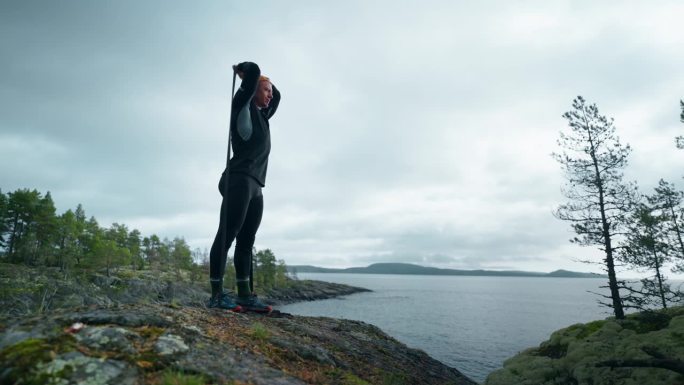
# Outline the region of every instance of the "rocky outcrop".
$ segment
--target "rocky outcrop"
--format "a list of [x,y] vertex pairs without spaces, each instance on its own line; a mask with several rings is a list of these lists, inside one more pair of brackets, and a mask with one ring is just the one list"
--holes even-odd
[[665,310],[628,315],[626,320],[620,321],[611,318],[583,324],[577,324],[553,333],[548,341],[543,342],[539,347],[526,350],[506,361],[503,368],[489,375],[485,385],[507,385],[511,384],[530,385],[575,384],[610,385],[647,385],[684,384],[684,306]]
[[[270,316],[236,313],[205,308],[204,303],[208,296],[207,288],[188,279],[176,279],[149,272],[124,272],[110,277],[98,274],[65,277],[55,270],[36,270],[21,266],[0,265],[0,384],[250,384],[475,384],[459,372],[433,359],[421,351],[409,348],[384,333],[376,327],[362,322],[327,318],[295,316],[274,311]],[[365,290],[348,286],[309,281],[293,281],[286,287],[267,293],[266,299],[274,304],[333,297]]]
[[[457,371],[440,363],[421,351],[408,348],[371,325],[355,321],[285,315],[265,316],[235,313],[192,307],[178,307],[156,304],[132,304],[76,311],[58,310],[46,316],[28,318],[4,327],[0,336],[0,383],[115,384],[197,383],[240,384],[475,384]],[[174,377],[178,382],[162,380]]]

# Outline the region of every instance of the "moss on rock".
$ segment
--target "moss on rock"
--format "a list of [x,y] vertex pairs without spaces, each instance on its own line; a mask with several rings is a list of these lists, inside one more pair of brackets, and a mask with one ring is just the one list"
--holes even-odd
[[534,385],[577,384],[610,385],[647,385],[684,383],[684,376],[676,372],[660,368],[643,368],[625,367],[613,368],[596,366],[609,360],[622,359],[647,360],[653,358],[651,351],[674,360],[684,360],[684,311],[679,308],[665,311],[636,314],[628,316],[626,320],[620,321],[609,319],[571,326],[553,333],[548,341],[543,342],[538,348],[529,349],[506,361],[503,369],[494,372],[488,376],[485,384],[490,385],[526,384]]

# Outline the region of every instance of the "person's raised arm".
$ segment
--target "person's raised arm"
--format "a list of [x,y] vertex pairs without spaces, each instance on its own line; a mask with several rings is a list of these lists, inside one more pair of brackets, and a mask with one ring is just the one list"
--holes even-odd
[[234,97],[232,106],[234,111],[238,112],[246,105],[250,102],[256,91],[258,84],[261,71],[257,64],[250,62],[243,62],[232,67],[236,71],[238,75],[242,80],[240,87]]

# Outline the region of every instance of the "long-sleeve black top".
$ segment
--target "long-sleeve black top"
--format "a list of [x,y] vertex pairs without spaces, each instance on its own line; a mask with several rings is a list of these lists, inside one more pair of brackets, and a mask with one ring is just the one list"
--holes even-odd
[[231,122],[230,127],[232,138],[232,146],[234,154],[230,161],[230,173],[239,173],[246,174],[254,178],[263,187],[265,183],[269,155],[271,150],[269,119],[275,114],[280,101],[280,93],[272,83],[273,95],[268,107],[259,109],[254,103],[253,98],[259,83],[260,69],[255,63],[245,62],[239,64],[237,69],[243,73],[243,78],[240,86],[233,99]]

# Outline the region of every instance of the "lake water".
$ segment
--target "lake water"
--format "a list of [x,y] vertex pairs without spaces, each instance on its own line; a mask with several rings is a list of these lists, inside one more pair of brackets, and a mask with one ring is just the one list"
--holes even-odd
[[554,331],[572,324],[606,318],[611,315],[610,309],[596,304],[599,297],[587,291],[605,293],[606,289],[598,288],[606,284],[607,279],[435,276],[399,275],[300,273],[298,279],[312,279],[369,288],[374,292],[356,294],[337,299],[298,303],[278,307],[281,311],[308,316],[323,316],[359,320],[376,325],[392,336],[410,347],[421,349],[437,360],[457,369],[475,381],[482,382],[490,372],[502,367],[504,360],[527,348],[537,346]]

